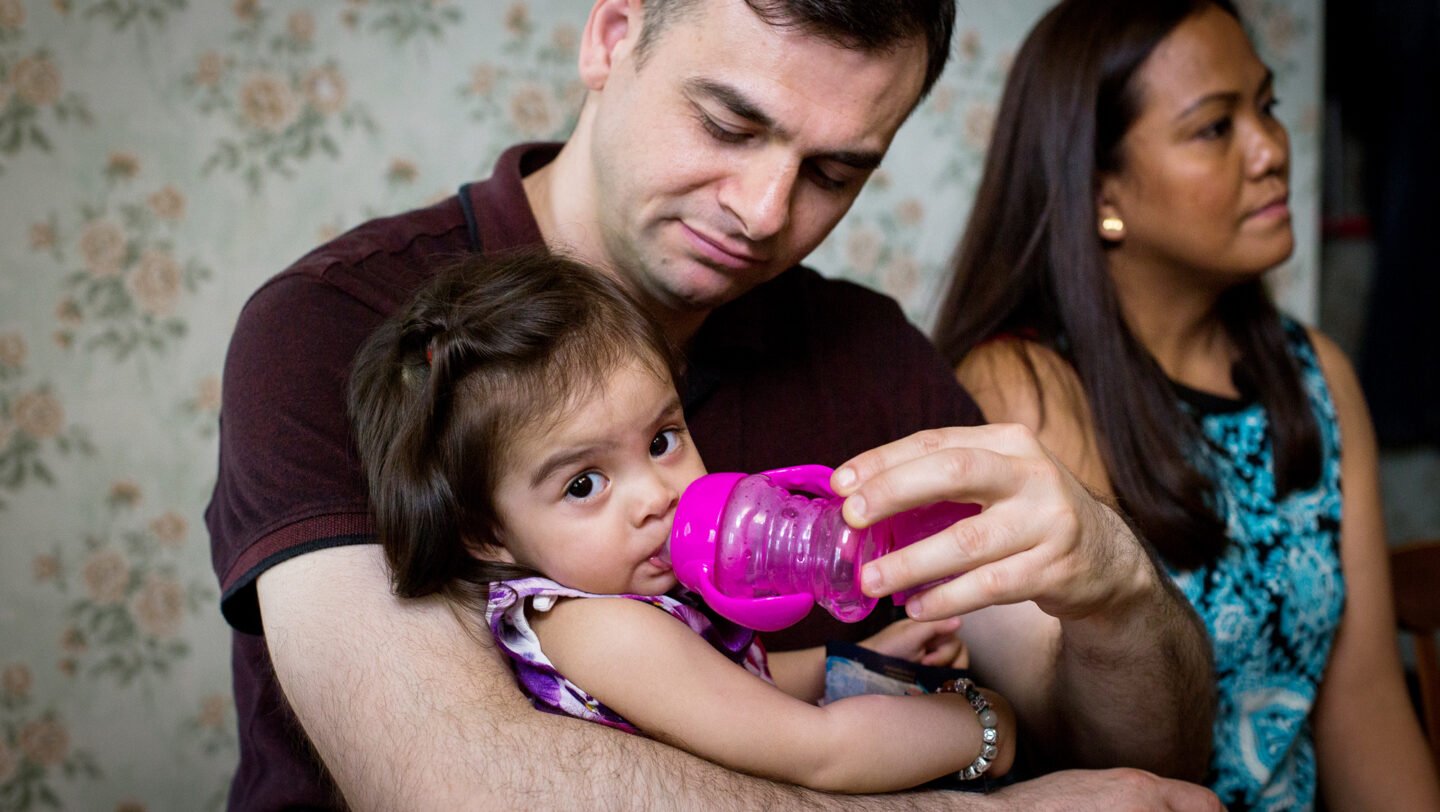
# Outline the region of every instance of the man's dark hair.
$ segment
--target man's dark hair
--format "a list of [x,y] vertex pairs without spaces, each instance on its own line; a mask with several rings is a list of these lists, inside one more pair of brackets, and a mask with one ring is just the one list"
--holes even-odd
[[578,262],[541,251],[529,250],[495,258],[473,255],[444,270],[372,334],[357,354],[350,381],[348,403],[380,542],[392,570],[395,593],[406,598],[441,593],[468,606],[483,598],[490,582],[536,574],[519,566],[477,559],[471,552],[497,551],[505,542],[494,504],[494,494],[518,431],[539,430],[568,412],[586,393],[597,390],[618,367],[639,360],[660,377],[676,378],[677,357],[658,326],[613,278]]
[[[880,52],[897,47],[912,38],[923,38],[927,52],[927,66],[920,97],[924,98],[941,75],[950,54],[955,12],[954,0],[744,0],[765,23],[778,28],[793,28],[844,48],[870,52]],[[645,0],[642,28],[636,51],[637,63],[641,65],[665,28],[706,0]]]

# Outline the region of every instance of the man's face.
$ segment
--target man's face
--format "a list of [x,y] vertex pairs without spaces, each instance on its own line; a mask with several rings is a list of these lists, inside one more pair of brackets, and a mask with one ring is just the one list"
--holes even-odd
[[[799,30],[771,27],[739,0],[713,0],[696,6],[667,23],[638,66],[633,45],[640,34],[633,22],[608,45],[609,61],[586,74],[595,107],[588,143],[595,176],[595,204],[605,260],[658,315],[704,314],[798,263],[820,243],[849,208],[919,96],[926,63],[924,44],[917,38],[890,52],[870,53],[844,49]],[[587,36],[586,48],[598,48],[599,39]]]

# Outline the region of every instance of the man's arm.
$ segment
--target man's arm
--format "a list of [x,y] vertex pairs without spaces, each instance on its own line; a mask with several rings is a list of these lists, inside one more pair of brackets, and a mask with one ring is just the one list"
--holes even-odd
[[944,499],[980,503],[983,513],[869,565],[864,573],[866,593],[881,596],[958,573],[962,575],[906,602],[912,618],[927,619],[976,612],[965,624],[973,661],[991,686],[1009,698],[1024,726],[1027,745],[1045,742],[1047,766],[1129,766],[1192,779],[1202,776],[1208,761],[1214,704],[1208,641],[1198,619],[1121,517],[1093,497],[1022,425],[995,425],[925,431],[858,456],[837,471],[833,484],[847,498],[845,513],[850,524],[862,527],[901,510]]
[[1202,788],[1133,771],[1073,772],[1021,784],[989,797],[936,793],[860,797],[834,796],[733,773],[664,744],[536,711],[521,695],[482,626],[464,624],[439,600],[404,601],[393,598],[379,547],[366,545],[323,549],[277,565],[261,577],[260,597],[269,646],[280,683],[309,737],[353,808],[393,810],[516,806],[609,809],[727,808],[1008,810],[1075,809],[1104,798],[1103,808],[1209,810],[1218,808],[1212,794]]
[[[279,564],[260,577],[259,594],[269,650],[286,697],[347,800],[356,809],[456,809],[482,807],[608,808],[838,808],[847,800],[737,774],[648,739],[537,711],[523,698],[482,624],[463,623],[441,600],[401,600],[392,596],[379,546],[359,545],[316,551]],[[921,798],[866,798],[868,809],[917,808]]]

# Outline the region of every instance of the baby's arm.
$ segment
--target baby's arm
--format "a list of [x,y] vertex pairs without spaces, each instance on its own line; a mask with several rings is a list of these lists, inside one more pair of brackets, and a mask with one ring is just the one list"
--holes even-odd
[[[651,736],[732,769],[828,791],[867,792],[901,790],[962,769],[974,760],[980,749],[980,726],[975,713],[961,695],[947,694],[909,697],[856,696],[820,708],[790,696],[732,663],[681,622],[655,608],[626,598],[563,600],[548,613],[532,616],[532,625],[549,659],[571,680]],[[1002,701],[1000,730],[1002,751],[992,769],[998,775],[1012,761],[1015,727]]]
[[[955,634],[961,624],[961,619],[957,617],[938,621],[916,621],[904,619],[892,623],[874,635],[860,642],[861,646],[882,654],[927,665],[968,669],[968,654],[960,638]],[[771,652],[768,656],[771,672],[776,685],[787,694],[808,702],[817,702],[825,691],[825,651],[823,646],[785,652]]]

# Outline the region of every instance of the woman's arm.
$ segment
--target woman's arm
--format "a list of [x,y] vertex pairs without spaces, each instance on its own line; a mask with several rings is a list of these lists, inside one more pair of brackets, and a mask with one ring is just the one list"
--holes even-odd
[[[1025,738],[1038,762],[1050,766],[1141,766],[1167,775],[1199,780],[1208,762],[1214,692],[1208,642],[1191,608],[1114,512],[1101,511],[1114,527],[1089,532],[1091,543],[1100,538],[1099,556],[1081,564],[1082,583],[1114,583],[1113,573],[1132,571],[1148,586],[1139,592],[1148,599],[1130,609],[1103,613],[1098,627],[1058,618],[1031,601],[1005,601],[970,613],[966,623],[966,641],[982,683],[1005,686],[1006,695],[1025,724]],[[963,359],[955,374],[991,422],[1023,425],[1053,461],[1072,474],[1095,500],[1113,506],[1111,485],[1099,451],[1090,412],[1079,377],[1060,355],[1035,343],[1015,338],[983,343]],[[977,532],[951,540],[954,547],[975,546]]]
[[1336,809],[1440,810],[1440,787],[1404,684],[1398,651],[1378,476],[1376,441],[1361,390],[1349,362],[1331,340],[1312,331],[1311,336],[1336,405],[1342,441],[1341,479],[1343,484],[1341,557],[1348,592],[1344,612],[1313,715],[1321,790],[1328,808]]
[[[630,599],[563,600],[551,612],[532,617],[532,625],[549,659],[571,680],[651,736],[732,769],[826,791],[877,792],[904,789],[965,768],[980,752],[980,727],[976,714],[963,697],[950,694],[907,697],[857,696],[819,707],[795,699],[729,661],[685,625],[657,609]],[[1014,727],[1007,708],[997,696],[1002,752],[991,770],[998,775],[1008,769],[1014,753]]]

